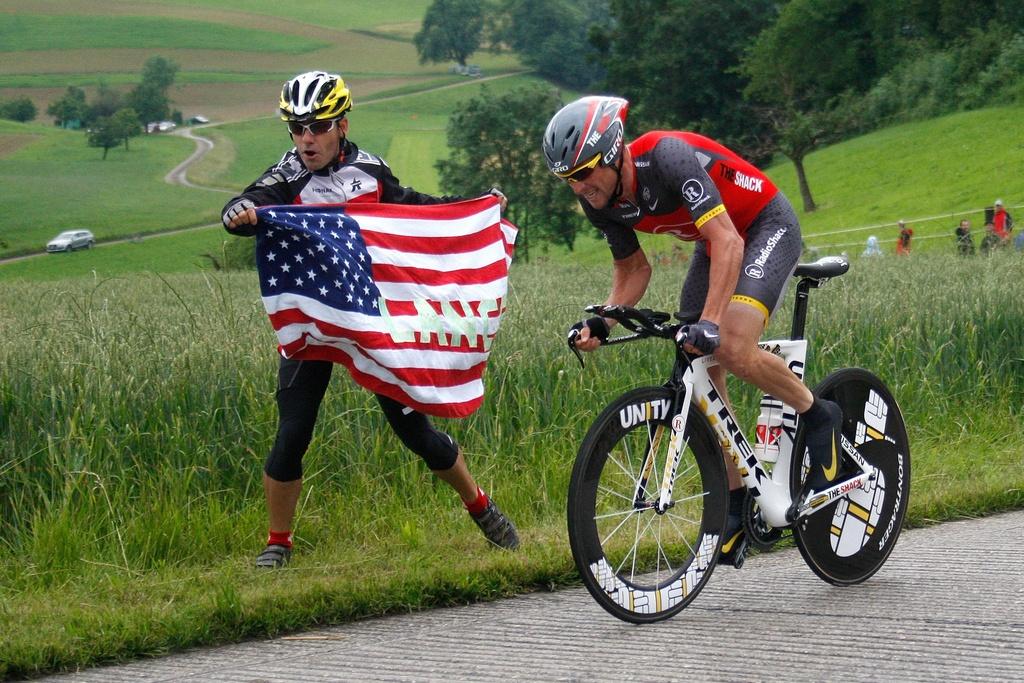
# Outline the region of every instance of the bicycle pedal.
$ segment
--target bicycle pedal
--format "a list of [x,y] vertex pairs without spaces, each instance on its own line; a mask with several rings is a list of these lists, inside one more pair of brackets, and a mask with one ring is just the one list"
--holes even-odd
[[745,559],[748,548],[748,543],[745,537],[741,541],[739,547],[734,551],[734,555],[732,559],[732,566],[737,570],[741,569],[745,563]]

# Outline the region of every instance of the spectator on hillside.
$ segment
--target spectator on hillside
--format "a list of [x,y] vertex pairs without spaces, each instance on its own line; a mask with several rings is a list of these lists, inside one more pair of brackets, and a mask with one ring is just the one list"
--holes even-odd
[[901,220],[898,223],[899,233],[896,245],[896,254],[899,255],[906,256],[910,254],[911,243],[911,239],[913,235],[913,229],[906,225],[905,221]]
[[1024,251],[1024,231],[1020,231],[1014,240],[1015,249],[1019,252]]
[[995,232],[995,228],[993,223],[987,223],[985,227],[986,229],[986,234],[982,240],[980,246],[981,253],[984,255],[988,255],[1002,246],[1003,242]]
[[955,230],[957,248],[959,254],[963,256],[974,255],[975,251],[975,246],[970,231],[970,221],[967,219],[963,219]]
[[1007,212],[1001,199],[997,199],[994,205],[993,222],[995,233],[1004,243],[1009,241],[1011,232],[1013,227],[1013,220],[1010,214]]
[[878,238],[874,235],[872,235],[867,238],[866,248],[862,253],[863,257],[872,256],[882,256],[882,252],[880,248]]

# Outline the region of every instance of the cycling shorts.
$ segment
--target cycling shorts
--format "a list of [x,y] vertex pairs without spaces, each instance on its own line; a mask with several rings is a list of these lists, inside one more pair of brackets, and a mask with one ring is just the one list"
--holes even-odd
[[[798,218],[789,201],[780,191],[761,211],[747,230],[743,258],[736,288],[730,300],[750,305],[762,313],[766,321],[777,308],[782,299],[789,281],[802,253],[802,242]],[[700,319],[708,294],[710,263],[706,242],[702,240],[697,243],[680,296],[679,310],[676,315],[682,322],[694,322]]]

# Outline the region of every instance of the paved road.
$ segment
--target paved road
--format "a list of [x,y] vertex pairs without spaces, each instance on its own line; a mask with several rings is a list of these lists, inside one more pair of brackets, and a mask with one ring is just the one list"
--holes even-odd
[[[619,622],[599,608],[583,589],[537,594],[491,603],[369,620],[283,638],[191,652],[45,680],[94,682],[137,681],[313,682],[318,681],[663,681],[832,680],[853,681],[1024,681],[1024,514],[1024,510],[978,520],[961,521],[904,533],[887,565],[866,583],[843,589],[817,580],[794,549],[751,558],[740,572],[721,566],[696,602],[670,621],[639,627]],[[735,653],[742,643],[750,651],[744,658]]]

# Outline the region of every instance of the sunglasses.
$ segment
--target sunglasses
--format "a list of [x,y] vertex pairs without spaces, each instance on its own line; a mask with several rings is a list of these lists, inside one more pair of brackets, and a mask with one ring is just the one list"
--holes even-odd
[[314,136],[322,135],[334,129],[335,125],[337,124],[337,120],[319,120],[308,124],[303,124],[298,122],[290,121],[287,124],[290,133],[295,136],[302,136],[307,129]]
[[571,184],[586,180],[596,169],[599,165],[601,158],[600,152],[587,162],[566,173],[556,175]]

